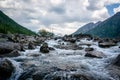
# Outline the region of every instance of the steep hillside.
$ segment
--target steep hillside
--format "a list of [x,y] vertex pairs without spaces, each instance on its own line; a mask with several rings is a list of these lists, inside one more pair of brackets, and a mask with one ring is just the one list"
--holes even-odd
[[6,33],[4,34],[9,33],[14,33],[12,34],[16,33],[30,35],[35,35],[35,33],[30,30],[29,30],[26,28],[20,25],[13,20],[2,12],[1,10],[0,12],[0,33]]
[[102,38],[120,38],[120,12],[117,13],[111,17],[101,23],[94,28],[90,30],[87,32],[85,33],[87,34],[91,34],[95,36],[98,36]]

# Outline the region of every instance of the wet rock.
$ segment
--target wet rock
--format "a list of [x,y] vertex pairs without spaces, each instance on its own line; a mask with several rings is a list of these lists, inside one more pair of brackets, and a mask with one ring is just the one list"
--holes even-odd
[[77,48],[80,50],[85,49],[82,47]]
[[99,41],[99,38],[94,38],[93,41],[95,42]]
[[76,38],[73,38],[72,35],[66,35],[63,37],[63,41],[70,42],[71,43],[75,43],[76,42]]
[[33,43],[31,42],[29,42],[28,47],[28,49],[35,49],[35,47]]
[[8,42],[3,42],[5,43],[0,43],[0,55],[8,54],[12,52],[14,50],[20,50],[20,45],[16,43]]
[[24,62],[28,59],[21,58],[17,58],[13,60],[16,60],[14,61],[20,62]]
[[34,40],[34,44],[37,46],[39,46],[47,39],[45,37],[37,37],[35,42]]
[[112,40],[114,43],[118,43],[119,41],[119,39],[114,39]]
[[56,50],[52,47],[49,47],[49,50]]
[[40,52],[45,53],[49,53],[49,48],[47,43],[43,43],[43,44],[40,49]]
[[21,42],[20,47],[20,51],[25,51],[24,46]]
[[0,55],[0,57],[16,57],[20,56],[20,52],[19,54],[18,50],[14,50],[12,51],[8,54]]
[[114,61],[113,64],[120,67],[120,54],[119,54]]
[[72,38],[74,39],[70,39],[69,42],[74,43],[76,42],[76,39]]
[[12,63],[7,59],[4,59],[0,61],[0,80],[7,80],[9,77],[10,79],[10,77],[14,71],[14,67]]
[[90,57],[97,58],[101,58],[106,57],[102,52],[96,51],[89,51],[91,52],[87,52],[85,55],[85,57]]
[[101,42],[103,43],[99,43],[99,47],[106,48],[110,48],[108,47],[114,46],[117,44],[113,42]]
[[8,54],[8,57],[15,57],[20,56],[20,52],[19,54],[18,50],[13,50],[12,52]]
[[89,48],[85,48],[85,50],[86,52],[91,51],[95,50],[93,49],[95,48],[87,47]]

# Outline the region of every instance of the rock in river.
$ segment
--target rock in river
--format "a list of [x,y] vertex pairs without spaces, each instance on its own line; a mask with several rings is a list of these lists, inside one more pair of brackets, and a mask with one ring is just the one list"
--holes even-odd
[[35,44],[34,46],[33,42],[29,42],[28,47],[28,49],[35,49]]
[[120,53],[116,58],[114,62],[112,63],[115,65],[120,67]]
[[85,48],[86,53],[88,51],[93,51],[94,49],[95,48],[87,47],[89,48]]
[[91,52],[87,52],[85,55],[85,57],[90,57],[97,58],[101,58],[106,57],[102,52],[98,51],[89,51]]
[[[16,56],[18,56],[19,54],[17,54],[18,53],[17,50],[20,50],[21,47],[20,46],[18,43],[12,43],[12,42],[4,42],[4,43],[2,43],[0,42],[0,56],[6,56],[6,57],[11,55],[13,58],[14,56],[16,57]],[[14,50],[16,50],[15,52]],[[17,52],[17,53],[16,52]],[[14,54],[15,54],[15,55]],[[16,54],[17,54],[17,55]]]
[[40,49],[40,52],[45,53],[49,53],[49,48],[47,43],[43,43]]
[[113,42],[101,42],[103,43],[99,43],[99,47],[106,48],[110,48],[108,47],[114,46],[117,44]]
[[0,80],[7,80],[9,77],[10,79],[10,77],[14,71],[14,67],[12,63],[7,59],[2,59],[0,62]]

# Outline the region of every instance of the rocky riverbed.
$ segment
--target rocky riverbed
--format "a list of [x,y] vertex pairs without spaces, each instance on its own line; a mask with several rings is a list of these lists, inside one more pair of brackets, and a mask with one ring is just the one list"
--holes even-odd
[[[19,41],[19,44],[15,42],[9,42],[7,43],[3,41],[0,42],[0,52],[1,50],[0,59],[0,80],[120,80],[120,56],[119,58],[120,52],[120,43],[119,41],[115,42],[111,41],[112,40],[103,41],[95,39],[90,39],[87,37],[81,39],[67,38],[61,39],[63,38],[57,39],[45,39],[44,42],[35,44],[37,43],[35,42],[41,42],[39,41],[33,41],[26,43],[23,44],[22,49]],[[40,40],[42,39],[38,39],[36,40]],[[25,50],[20,50],[23,49]]]

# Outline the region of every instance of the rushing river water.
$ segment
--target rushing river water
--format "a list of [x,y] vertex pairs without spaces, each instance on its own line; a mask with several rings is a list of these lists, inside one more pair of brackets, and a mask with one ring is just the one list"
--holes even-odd
[[[70,77],[69,75],[82,73],[82,74],[86,74],[88,73],[92,75],[98,80],[101,78],[101,80],[105,80],[103,79],[110,80],[117,80],[117,78],[115,79],[108,74],[109,73],[107,69],[106,68],[112,59],[116,57],[120,52],[120,49],[116,46],[108,48],[102,48],[98,47],[98,46],[97,42],[88,41],[84,40],[81,40],[81,42],[85,43],[89,43],[93,44],[90,46],[93,47],[96,51],[100,51],[104,53],[107,57],[103,58],[92,58],[86,57],[84,56],[86,52],[85,52],[84,48],[83,50],[71,50],[59,49],[55,48],[55,51],[50,51],[50,53],[48,54],[41,54],[43,53],[39,52],[40,46],[37,46],[36,49],[32,50],[27,50],[24,52],[20,52],[21,54],[21,56],[12,58],[9,58],[14,65],[16,70],[11,77],[10,80],[18,80],[18,79],[22,72],[30,67],[39,67],[41,70],[47,67],[55,67],[59,68],[63,70],[68,70],[60,75]],[[49,40],[45,42],[47,42],[49,46],[54,47],[54,45],[58,45],[60,43],[57,41],[53,40]],[[82,47],[88,47],[84,45],[83,45]],[[68,44],[64,42],[65,46],[66,45]],[[57,71],[53,73],[56,74],[57,74]],[[47,79],[48,78],[44,79],[44,80],[48,80]],[[75,80],[73,79],[68,79],[71,80]],[[31,80],[33,79],[29,79],[27,80]],[[79,44],[79,43],[80,42],[76,43]],[[49,80],[51,80],[52,79],[48,79]]]

